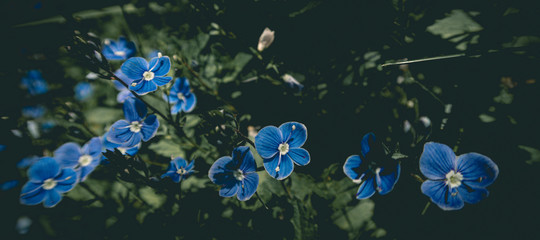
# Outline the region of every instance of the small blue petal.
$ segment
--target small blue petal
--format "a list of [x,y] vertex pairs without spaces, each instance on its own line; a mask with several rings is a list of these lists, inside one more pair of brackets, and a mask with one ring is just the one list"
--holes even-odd
[[62,167],[67,167],[71,168],[75,167],[78,163],[79,158],[81,155],[81,149],[79,145],[73,142],[69,142],[62,145],[56,150],[55,149],[54,155],[55,159],[59,162]]
[[249,172],[255,172],[256,170],[256,164],[252,154],[249,147],[243,146],[241,146],[234,149],[232,154],[232,158],[241,162],[240,166],[237,166],[237,169],[241,169],[244,173]]
[[149,115],[144,121],[140,132],[142,135],[143,140],[146,141],[150,140],[157,132],[157,130],[159,126],[159,122],[156,116],[154,115]]
[[223,197],[231,197],[235,195],[241,188],[241,183],[237,181],[234,181],[234,184],[226,185],[222,186],[222,187],[219,192],[219,195]]
[[376,138],[374,134],[370,132],[364,135],[362,140],[361,143],[361,152],[364,157],[370,152],[373,143],[374,144],[376,140]]
[[362,163],[361,157],[357,155],[353,155],[349,157],[348,157],[343,167],[343,170],[346,175],[351,179],[354,180],[358,180],[360,177],[362,173],[357,172],[357,170],[360,166]]
[[185,104],[183,101],[178,101],[171,109],[171,113],[173,114],[177,114],[182,109]]
[[51,208],[55,206],[60,202],[62,198],[61,194],[56,191],[57,190],[51,189],[53,190],[46,190],[45,193],[45,198],[43,204],[46,208]]
[[135,96],[127,89],[123,89],[125,90],[120,91],[117,96],[117,102],[120,103],[124,103],[125,101],[126,100],[130,98],[135,98]]
[[[40,187],[38,188],[37,188],[32,191],[24,192],[24,191],[21,194],[20,199],[20,203],[26,205],[36,205],[42,202],[44,199],[46,195],[45,191],[47,191]],[[26,186],[31,183],[29,181]],[[23,187],[23,191],[25,188],[26,187]]]
[[123,109],[125,118],[128,122],[139,121],[140,121],[146,116],[147,112],[147,108],[145,104],[140,100],[136,98],[129,98],[124,102]]
[[489,158],[483,155],[476,153],[469,153],[461,155],[457,158],[457,171],[463,175],[463,182],[470,186],[477,188],[484,187],[488,186],[494,182],[498,175],[499,171],[498,166]]
[[395,169],[389,169],[393,172],[385,173],[385,169],[381,169],[381,173],[376,173],[376,178],[377,188],[378,192],[382,195],[384,195],[390,192],[394,187],[394,186],[399,178],[400,174],[401,168],[399,164],[398,163]]
[[22,108],[22,114],[24,117],[33,118],[39,118],[41,117],[45,114],[46,110],[43,106],[37,105],[39,106],[27,106]]
[[162,86],[167,84],[168,83],[172,80],[172,77],[168,76],[157,76],[159,77],[154,77],[152,81],[158,86]]
[[208,176],[213,183],[220,185],[222,185],[229,181],[232,178],[234,178],[232,174],[232,169],[229,169],[229,165],[230,167],[232,162],[233,164],[233,160],[230,156],[226,156],[220,158],[214,162],[214,163],[209,170]]
[[463,200],[465,202],[470,204],[474,204],[477,203],[488,196],[489,192],[485,189],[483,188],[466,188],[463,184],[457,188],[458,191],[460,196]]
[[88,143],[87,143],[82,147],[81,154],[86,154],[92,156],[93,159],[97,159],[101,153],[102,147],[102,143],[100,138],[98,137],[94,137],[90,139]]
[[0,190],[5,191],[9,190],[15,187],[19,184],[19,181],[17,180],[11,180],[4,182],[0,184]]
[[422,193],[430,197],[433,202],[438,205],[441,209],[446,210],[456,210],[460,209],[464,206],[464,202],[459,195],[456,188],[449,189],[449,188],[444,181],[437,181],[427,180],[423,182],[421,187]]
[[87,99],[92,96],[93,90],[93,89],[90,83],[86,82],[80,82],[74,87],[75,97],[77,100],[82,101],[86,100]]
[[158,58],[152,58],[149,64],[150,68],[150,71],[154,72],[155,76],[157,77],[166,75],[170,70],[171,66],[171,63],[169,57],[165,56]]
[[291,158],[295,164],[302,166],[303,166],[307,165],[310,161],[310,156],[308,151],[304,149],[300,148],[293,148],[288,151],[287,156]]
[[24,168],[29,166],[33,164],[39,160],[39,157],[35,156],[31,156],[21,159],[17,164],[17,168]]
[[[277,179],[277,180],[281,180],[289,176],[292,172],[294,168],[294,165],[292,160],[286,155],[277,154],[272,158],[268,159],[264,159],[264,160],[263,164],[265,168],[269,175]],[[278,167],[279,164],[279,169]]]
[[139,95],[144,95],[150,92],[156,91],[157,90],[157,86],[155,82],[153,81],[149,81],[143,80],[139,82],[138,82],[136,86],[131,85],[129,88],[131,90],[135,92]]
[[138,57],[133,57],[131,58],[130,58],[122,64],[121,69],[123,73],[124,73],[126,77],[134,80],[138,80],[143,78],[143,75],[146,70],[147,72],[149,68],[148,63],[144,58]]
[[195,107],[197,100],[195,94],[191,93],[190,93],[186,95],[185,96],[185,103],[182,107],[182,110],[187,113],[192,111]]
[[278,152],[278,146],[284,142],[281,131],[277,127],[271,126],[267,126],[260,130],[255,139],[255,143],[256,149],[260,156],[265,159],[274,157]]
[[74,188],[77,182],[77,173],[72,169],[68,168],[64,168],[61,172],[55,179],[57,182],[57,184],[54,189],[59,192],[62,193],[69,191]]
[[[117,69],[114,73],[116,77],[117,77],[128,86],[130,86],[134,79],[131,79],[124,74],[121,70],[122,69]],[[120,91],[127,89],[126,87],[117,80],[113,80],[113,84],[114,84],[116,89]]]
[[359,188],[357,193],[356,196],[357,199],[365,199],[371,197],[375,192],[374,179],[375,178],[371,177],[362,182],[362,183]]
[[110,129],[107,138],[107,140],[113,143],[122,144],[123,147],[129,148],[134,146],[138,144],[142,139],[141,134],[132,132],[130,129],[130,125],[127,121],[123,120],[119,120],[113,124]]
[[259,183],[259,176],[257,173],[253,172],[254,173],[248,174],[246,175],[240,186],[240,188],[237,195],[238,200],[243,201],[249,200],[256,191]]
[[283,124],[279,127],[279,128],[282,134],[282,137],[283,141],[288,143],[289,144],[289,148],[297,148],[302,146],[305,142],[307,138],[307,129],[304,124],[303,124],[296,122],[288,122]]
[[177,170],[181,168],[185,168],[187,165],[187,161],[184,159],[180,157],[178,157],[174,159],[170,162],[173,162],[175,164],[176,168],[175,170]]
[[45,180],[56,177],[60,172],[60,166],[56,161],[56,160],[50,157],[43,157],[29,168],[28,173],[29,180],[33,182],[42,182]]
[[446,145],[438,143],[433,142],[429,142],[424,145],[424,149],[422,154],[420,158],[420,169],[423,174],[428,178],[434,180],[440,180],[445,179],[447,173],[448,173],[452,170],[456,170],[456,157],[453,151]]

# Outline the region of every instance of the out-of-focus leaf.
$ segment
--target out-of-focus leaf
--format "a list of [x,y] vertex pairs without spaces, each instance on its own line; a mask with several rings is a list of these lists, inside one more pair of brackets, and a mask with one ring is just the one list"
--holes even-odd
[[176,143],[169,139],[161,139],[159,142],[151,144],[148,148],[153,151],[162,156],[169,157],[173,156],[174,157],[184,157],[184,151],[182,150],[180,145]]
[[121,109],[108,108],[104,107],[97,107],[95,108],[89,109],[85,114],[86,120],[87,120],[89,124],[103,124],[103,125],[112,123],[120,119],[123,119],[123,113]]
[[522,149],[526,151],[530,154],[530,159],[527,160],[526,163],[531,164],[535,163],[540,162],[540,150],[530,147],[522,145],[518,145],[518,148]]
[[497,120],[493,117],[489,115],[485,114],[480,114],[479,117],[481,121],[485,123],[489,123],[494,121]]
[[484,28],[476,22],[464,11],[459,9],[455,9],[446,17],[442,19],[437,20],[433,25],[427,27],[427,31],[435,35],[440,35],[443,39],[447,39],[461,34],[481,31]]

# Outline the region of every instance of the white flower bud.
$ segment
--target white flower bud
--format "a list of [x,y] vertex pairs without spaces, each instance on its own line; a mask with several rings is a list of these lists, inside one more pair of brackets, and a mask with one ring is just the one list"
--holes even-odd
[[258,45],[257,47],[258,51],[262,51],[270,46],[274,40],[274,31],[272,31],[268,28],[265,28],[259,39]]

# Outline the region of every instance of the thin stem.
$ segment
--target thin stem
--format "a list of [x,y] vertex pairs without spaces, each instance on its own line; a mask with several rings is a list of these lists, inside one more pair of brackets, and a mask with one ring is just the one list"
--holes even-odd
[[[396,62],[392,63],[387,63],[379,65],[382,67],[397,65],[408,64],[421,62],[430,61],[447,59],[454,58],[463,57],[468,56],[464,53],[460,53],[462,54],[456,54],[443,56],[426,58],[413,60],[401,61]],[[470,56],[472,57],[476,57],[481,55],[473,55],[475,56]]]
[[289,198],[289,199],[293,199],[291,194],[289,190],[286,186],[283,181],[279,180],[281,181],[279,181],[282,187],[287,194]]
[[422,212],[421,211],[421,215],[424,215],[431,204],[431,202],[427,202],[427,203],[424,208]]
[[436,100],[444,107],[445,105],[446,104],[431,91],[424,85],[415,79],[414,82],[420,86],[423,90],[427,92]]
[[269,210],[268,206],[267,206],[263,200],[262,200],[257,191],[256,190],[255,194],[258,199],[263,206],[268,210]]

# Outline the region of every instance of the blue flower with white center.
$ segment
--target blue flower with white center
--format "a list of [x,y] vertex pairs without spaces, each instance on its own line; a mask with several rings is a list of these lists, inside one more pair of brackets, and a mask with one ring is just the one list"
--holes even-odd
[[190,175],[194,173],[194,161],[192,161],[188,164],[186,160],[180,157],[179,157],[172,159],[167,170],[167,172],[162,175],[161,178],[170,177],[173,181],[177,183],[184,179],[188,178]]
[[175,82],[170,91],[169,98],[169,102],[175,105],[171,109],[171,114],[176,114],[181,111],[187,112],[191,112],[194,108],[196,104],[197,100],[195,94],[191,93],[189,82],[187,78],[184,77],[180,78],[176,78]]
[[298,165],[303,166],[307,165],[310,161],[310,155],[305,149],[301,148],[307,139],[307,129],[303,124],[296,122],[288,122],[283,124],[278,128],[274,126],[267,126],[260,130],[255,139],[255,146],[258,153],[264,160],[264,166],[266,170],[270,175],[278,180],[281,180],[289,176],[292,172],[294,167],[293,162]]
[[430,197],[432,201],[444,210],[456,210],[460,209],[467,203],[472,204],[477,203],[488,196],[488,192],[485,188],[493,183],[497,177],[499,172],[498,166],[489,158],[483,155],[476,153],[469,153],[456,156],[450,147],[441,143],[429,142],[424,145],[424,149],[420,159],[420,170],[429,180],[424,181],[421,187],[422,193]]
[[[116,89],[120,91],[117,96],[117,102],[122,103],[127,99],[131,97],[135,98],[135,97],[130,90],[117,80],[113,80],[113,84],[114,84]],[[115,74],[122,82],[126,83],[126,85],[130,86],[133,81],[134,80],[129,78],[120,70],[122,69],[118,69],[115,73]]]
[[124,103],[123,107],[125,119],[116,121],[110,128],[108,133],[107,140],[113,143],[119,144],[126,148],[131,148],[139,144],[142,140],[146,142],[152,138],[156,133],[159,126],[159,122],[156,116],[154,114],[147,116],[147,109],[145,104],[137,98],[129,98]]
[[107,39],[104,42],[104,46],[102,52],[106,59],[109,60],[124,60],[134,56],[134,55],[136,51],[135,45],[132,41],[127,41],[125,37],[119,37],[118,41]]
[[48,85],[46,81],[43,78],[40,71],[36,70],[31,70],[27,72],[27,76],[23,77],[21,81],[22,86],[27,89],[28,89],[28,92],[32,95],[37,95],[45,93],[48,91]]
[[[114,149],[118,149],[123,155],[127,155],[134,156],[139,150],[141,144],[140,143],[131,148],[122,147],[122,144],[118,144],[111,142],[107,140],[108,132],[107,132],[101,137],[102,143],[102,152],[104,152],[107,150],[114,151]],[[103,160],[107,159],[103,154],[102,159]]]
[[375,135],[373,133],[364,134],[361,144],[361,155],[351,155],[346,161],[343,167],[344,172],[354,183],[361,184],[356,195],[356,199],[365,199],[370,197],[377,191],[382,195],[389,193],[393,188],[399,178],[401,169],[399,162],[391,158],[386,156],[382,147],[382,143],[376,141]]
[[61,168],[60,164],[53,158],[49,157],[44,157],[30,167],[27,174],[30,180],[22,187],[20,198],[20,203],[27,205],[36,205],[42,202],[45,207],[49,208],[53,207],[61,201],[62,197],[61,193],[69,192],[77,184],[77,174],[72,168]]
[[87,143],[81,148],[77,143],[71,142],[66,143],[59,147],[54,153],[54,158],[59,162],[62,167],[67,168],[72,168],[77,172],[79,181],[81,182],[85,180],[88,175],[100,164],[102,146],[101,141],[99,137],[94,137]]
[[45,114],[46,110],[47,109],[42,106],[39,105],[35,106],[26,106],[22,108],[22,114],[24,117],[33,118],[39,118],[43,116]]
[[211,181],[216,184],[221,186],[219,193],[220,196],[225,197],[230,197],[237,195],[238,200],[243,201],[249,200],[256,191],[259,183],[259,177],[256,171],[256,164],[252,154],[249,148],[250,147],[242,146],[234,149],[232,154],[232,158],[228,156],[220,157],[210,168],[208,175]]
[[165,56],[159,56],[151,59],[149,63],[143,58],[139,57],[134,57],[129,59],[122,64],[121,69],[126,77],[133,80],[128,89],[135,91],[137,94],[142,95],[157,90],[157,86],[162,86],[168,83],[173,79],[169,76],[165,76],[170,71],[171,65],[169,57]]
[[75,95],[75,99],[80,100],[78,101],[83,101],[87,99],[92,96],[93,90],[93,89],[90,83],[86,82],[79,82],[74,88]]

